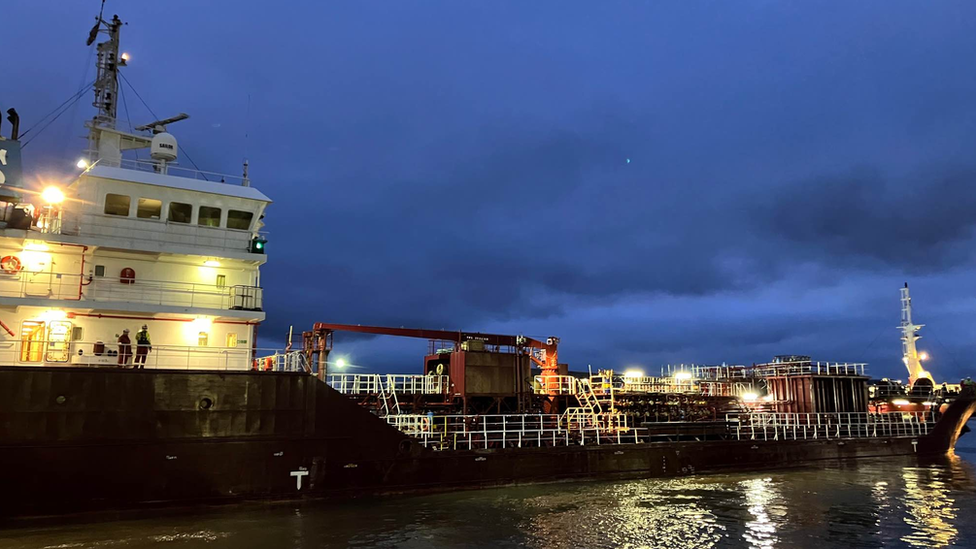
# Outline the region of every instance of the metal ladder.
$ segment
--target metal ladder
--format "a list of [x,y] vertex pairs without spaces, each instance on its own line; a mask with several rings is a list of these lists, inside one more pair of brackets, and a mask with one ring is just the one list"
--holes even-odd
[[561,423],[566,425],[567,430],[573,430],[574,427],[580,430],[585,429],[594,429],[599,427],[599,414],[603,411],[597,396],[594,392],[591,383],[589,379],[580,379],[577,382],[576,398],[581,406],[575,407],[567,408],[561,418]]
[[[401,411],[395,391],[395,386],[392,380],[388,378],[385,384],[381,375],[376,374],[376,384],[379,392],[378,397],[382,408],[383,416],[395,415],[399,415]],[[389,404],[392,399],[392,406]]]

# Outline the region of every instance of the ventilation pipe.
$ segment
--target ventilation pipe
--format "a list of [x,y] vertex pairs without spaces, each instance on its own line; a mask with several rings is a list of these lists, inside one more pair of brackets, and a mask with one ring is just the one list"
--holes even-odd
[[11,134],[11,140],[17,140],[19,136],[19,125],[20,119],[19,115],[14,108],[7,109],[8,119],[11,123],[12,127]]

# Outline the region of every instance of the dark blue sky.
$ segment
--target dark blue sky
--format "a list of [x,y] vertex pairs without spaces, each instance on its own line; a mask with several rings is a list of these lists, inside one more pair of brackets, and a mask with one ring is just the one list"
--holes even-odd
[[[898,287],[909,280],[936,378],[971,372],[976,348],[976,262],[973,257],[976,216],[976,3],[969,1],[476,2],[417,0],[394,2],[171,1],[108,4],[127,21],[122,40],[133,61],[124,73],[158,115],[188,111],[192,118],[171,128],[201,169],[236,173],[246,153],[255,185],[276,200],[267,217],[271,260],[263,272],[269,321],[260,329],[264,344],[279,343],[290,323],[302,330],[315,320],[561,336],[561,358],[576,368],[642,365],[653,371],[665,362],[755,362],[780,353],[803,353],[830,360],[869,360],[874,374],[904,377],[898,338]],[[2,9],[0,105],[18,107],[26,128],[93,77],[84,41],[98,2],[10,2]],[[92,113],[88,96],[25,150],[26,171],[69,170],[83,146],[81,122]],[[367,368],[405,372],[417,368],[425,342],[339,338],[336,347]],[[152,119],[131,92],[126,99],[134,123]]]

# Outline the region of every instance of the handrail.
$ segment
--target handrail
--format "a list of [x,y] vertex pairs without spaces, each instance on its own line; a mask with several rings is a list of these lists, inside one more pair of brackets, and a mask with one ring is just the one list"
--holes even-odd
[[[310,371],[300,351],[283,352],[279,349],[266,348],[201,346],[154,344],[146,355],[143,367],[147,369],[212,370]],[[54,366],[109,367],[120,367],[121,346],[117,342],[37,340],[25,342],[21,340],[0,342],[0,364],[21,367]],[[133,334],[131,344],[123,367],[132,368],[137,364],[140,353]]]
[[928,412],[914,412],[910,413],[896,412],[883,414],[854,412],[824,413],[788,413],[756,412],[752,413],[726,414],[726,418],[731,435],[738,440],[791,440],[824,438],[829,439],[850,438],[920,436],[928,433],[935,422],[933,415]]
[[242,284],[219,286],[214,284],[135,278],[128,282],[122,282],[121,278],[116,276],[94,277],[86,274],[50,272],[22,272],[15,277],[0,276],[0,297],[39,298],[88,301],[114,301],[223,309],[262,310],[262,287]]

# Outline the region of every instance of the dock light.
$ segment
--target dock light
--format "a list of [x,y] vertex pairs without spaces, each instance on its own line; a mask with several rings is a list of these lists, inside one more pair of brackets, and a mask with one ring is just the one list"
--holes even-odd
[[741,398],[745,402],[753,402],[757,400],[759,396],[755,393],[749,392],[743,394]]
[[692,379],[692,373],[685,371],[681,371],[674,374],[674,379],[681,381],[687,381]]
[[203,264],[208,267],[219,267],[220,263],[218,261],[212,260],[205,260]]
[[346,360],[342,358],[338,358],[335,363],[338,368],[344,368],[347,364]]
[[81,169],[87,169],[89,166],[88,162],[83,158],[80,158],[76,164],[77,167]]
[[927,352],[924,351],[919,354],[919,360],[921,361],[925,361],[929,359],[929,356]]
[[42,199],[49,204],[58,204],[64,201],[65,196],[62,190],[55,186],[51,186],[44,189],[41,194]]
[[629,369],[624,372],[624,378],[639,378],[644,377],[644,372],[639,369]]
[[891,401],[891,405],[892,404],[896,406],[906,406],[911,404],[909,400],[905,399],[895,399]]

